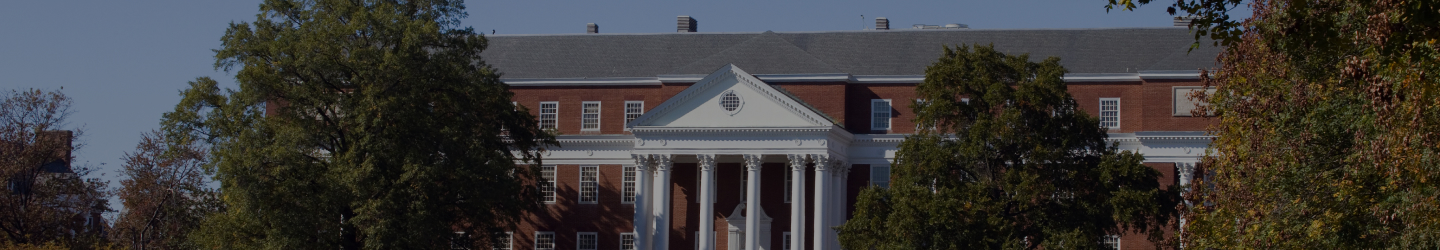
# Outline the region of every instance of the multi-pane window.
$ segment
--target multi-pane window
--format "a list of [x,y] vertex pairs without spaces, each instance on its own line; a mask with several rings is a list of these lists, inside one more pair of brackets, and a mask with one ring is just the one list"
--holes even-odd
[[1116,235],[1106,235],[1101,239],[1101,244],[1104,249],[1112,249],[1117,250],[1121,249],[1120,236]]
[[636,250],[636,244],[635,233],[631,232],[632,233],[622,233],[620,236],[620,250]]
[[601,102],[595,101],[588,101],[586,102],[582,102],[582,130],[591,131],[600,130],[600,118]]
[[558,114],[558,102],[555,102],[540,102],[539,125],[540,129],[546,129],[555,130],[558,126],[557,122]]
[[584,203],[593,204],[598,202],[598,166],[590,165],[592,166],[580,166],[580,192],[579,202]]
[[623,166],[622,189],[622,204],[632,204],[636,201],[637,185],[637,170],[635,166]]
[[556,166],[550,165],[552,166],[541,166],[541,175],[542,179],[540,182],[540,190],[543,196],[543,201],[547,203],[556,203]]
[[872,166],[870,176],[870,184],[876,186],[884,188],[888,188],[890,181],[890,166]]
[[794,185],[792,175],[793,177],[793,171],[789,171],[785,171],[785,184],[784,199],[785,203],[791,203],[792,199],[792,190]]
[[887,99],[872,99],[872,104],[871,102],[872,109],[871,130],[876,131],[889,131],[891,123],[891,100]]
[[642,115],[644,110],[644,101],[625,101],[625,123],[628,124]]
[[513,232],[506,232],[506,235],[500,239],[500,241],[491,249],[496,250],[512,250],[513,248],[512,240],[513,240]]
[[782,247],[783,250],[792,250],[792,239],[791,232],[786,231],[788,232],[783,232]]
[[598,237],[596,232],[579,232],[577,235],[577,250],[594,250],[598,249]]
[[555,236],[554,232],[535,232],[535,242],[534,244],[535,250],[555,250]]
[[1117,129],[1120,127],[1120,98],[1100,98],[1100,124],[1102,128]]

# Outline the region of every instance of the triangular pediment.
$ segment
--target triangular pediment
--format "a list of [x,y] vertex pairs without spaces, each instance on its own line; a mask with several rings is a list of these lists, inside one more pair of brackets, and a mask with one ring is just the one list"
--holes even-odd
[[831,120],[809,108],[801,102],[733,65],[726,65],[662,103],[630,123],[626,127],[752,127],[827,127],[835,125]]

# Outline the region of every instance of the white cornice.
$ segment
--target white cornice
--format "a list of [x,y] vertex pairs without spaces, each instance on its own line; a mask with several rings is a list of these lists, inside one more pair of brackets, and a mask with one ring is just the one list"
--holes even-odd
[[[517,78],[501,79],[501,81],[512,86],[523,87],[567,86],[655,86],[664,83],[696,83],[701,81],[708,75],[690,74],[684,75],[659,75],[655,77],[620,77],[598,78]],[[753,76],[763,81],[773,83],[802,82],[842,82],[852,84],[918,84],[924,81],[924,75],[852,75],[844,73],[821,73],[819,74],[759,74]],[[1136,73],[1072,73],[1062,76],[1065,82],[1137,82],[1143,80],[1199,80],[1199,70],[1157,70],[1155,71],[1140,71]]]
[[695,84],[688,87],[658,105],[654,108],[627,124],[626,127],[633,127],[632,131],[638,133],[646,131],[640,129],[644,126],[637,126],[657,117],[663,116],[680,108],[679,105],[702,93],[724,79],[733,78],[741,85],[746,86],[777,103],[799,117],[821,127],[830,127],[834,125],[829,119],[802,105],[787,95],[783,94],[767,83],[757,78],[732,64],[727,65],[706,76]]
[[681,127],[637,126],[632,128],[633,133],[788,133],[811,132],[830,132],[833,126],[799,127]]
[[562,135],[556,136],[556,140],[563,146],[568,145],[630,145],[634,143],[634,136],[630,135]]

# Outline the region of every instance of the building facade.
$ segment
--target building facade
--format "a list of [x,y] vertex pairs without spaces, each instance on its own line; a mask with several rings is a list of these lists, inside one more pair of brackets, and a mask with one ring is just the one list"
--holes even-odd
[[[833,229],[850,217],[857,192],[868,185],[888,186],[890,165],[899,142],[916,130],[911,106],[916,102],[915,86],[924,80],[924,69],[941,55],[944,46],[993,44],[997,50],[1012,54],[1029,53],[1033,61],[1056,55],[1071,72],[1065,76],[1070,91],[1085,112],[1099,116],[1120,148],[1144,153],[1147,165],[1164,173],[1162,185],[1187,183],[1210,138],[1201,131],[1213,121],[1191,115],[1187,93],[1201,90],[1200,69],[1213,67],[1219,48],[1205,46],[1190,50],[1194,38],[1185,27],[1161,28],[990,30],[961,28],[889,30],[887,20],[877,20],[876,30],[823,32],[700,33],[693,18],[681,16],[675,33],[639,34],[600,34],[593,24],[588,33],[568,35],[491,35],[484,57],[511,87],[515,103],[534,112],[541,127],[556,130],[560,146],[543,152],[542,183],[547,209],[529,216],[502,249],[840,249]],[[1105,241],[1118,249],[1152,249],[1143,235],[1117,235]]]

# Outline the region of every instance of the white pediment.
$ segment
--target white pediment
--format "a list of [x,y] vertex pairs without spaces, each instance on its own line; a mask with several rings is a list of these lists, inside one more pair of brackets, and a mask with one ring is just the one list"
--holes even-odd
[[694,128],[715,127],[829,127],[834,124],[827,118],[806,107],[799,101],[740,69],[732,65],[728,65],[707,76],[630,123],[626,127],[690,127]]

